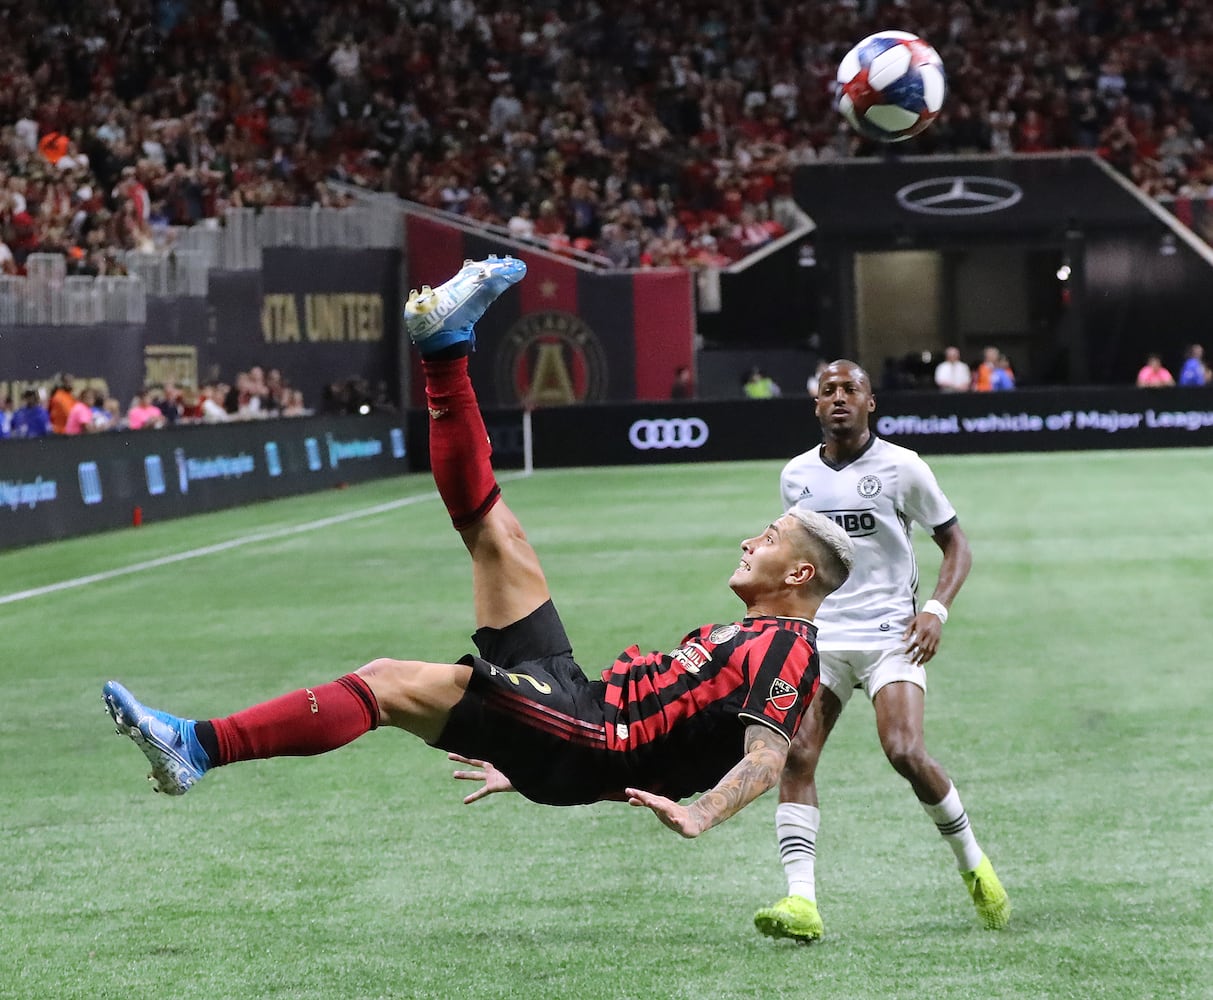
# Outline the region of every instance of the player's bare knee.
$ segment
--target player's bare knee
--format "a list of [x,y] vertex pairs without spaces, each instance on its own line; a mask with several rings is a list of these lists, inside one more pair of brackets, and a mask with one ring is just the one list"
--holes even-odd
[[463,532],[464,539],[475,558],[504,560],[515,558],[519,551],[530,551],[529,541],[521,524],[511,511],[502,504],[475,525]]
[[794,739],[789,749],[784,768],[784,773],[787,778],[797,781],[806,781],[812,779],[820,754],[820,747],[814,742],[803,742],[799,739]]
[[414,689],[418,682],[420,664],[416,661],[399,660],[385,657],[374,659],[355,671],[367,683],[375,697],[384,716],[389,716],[393,711],[409,705],[416,695]]
[[917,776],[931,763],[920,738],[912,733],[904,733],[886,734],[882,739],[882,745],[888,761],[897,773],[908,778]]

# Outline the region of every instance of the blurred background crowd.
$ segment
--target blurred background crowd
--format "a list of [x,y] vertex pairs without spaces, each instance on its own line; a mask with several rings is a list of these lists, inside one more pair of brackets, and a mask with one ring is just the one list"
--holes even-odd
[[868,32],[912,21],[941,53],[951,94],[939,122],[904,151],[919,154],[1092,149],[1150,194],[1206,199],[1213,190],[1213,7],[1204,0],[965,0],[881,4],[866,0],[639,3],[616,0],[44,0],[0,7],[0,270],[18,274],[31,251],[63,253],[75,274],[121,273],[124,252],[164,246],[174,227],[219,219],[227,206],[340,204],[327,182],[334,179],[382,191],[508,229],[516,238],[595,252],[619,266],[722,266],[782,234],[790,216],[790,173],[798,164],[856,155],[882,155],[844,127],[833,108],[831,84],[840,55]]

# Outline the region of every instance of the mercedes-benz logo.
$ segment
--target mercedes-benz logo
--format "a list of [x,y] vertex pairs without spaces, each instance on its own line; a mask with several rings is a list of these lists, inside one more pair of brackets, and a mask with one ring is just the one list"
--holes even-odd
[[897,201],[906,210],[922,214],[954,216],[991,213],[1012,207],[1023,198],[1023,190],[1018,185],[998,178],[968,175],[931,178],[904,186],[896,194]]

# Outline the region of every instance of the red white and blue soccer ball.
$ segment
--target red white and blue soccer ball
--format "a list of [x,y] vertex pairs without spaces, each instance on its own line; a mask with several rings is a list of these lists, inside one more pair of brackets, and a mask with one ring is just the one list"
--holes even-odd
[[882,142],[902,141],[922,132],[939,115],[946,93],[946,81],[941,58],[933,47],[916,35],[904,31],[886,30],[868,36],[852,48],[841,61],[837,74],[839,111],[854,129],[867,138]]

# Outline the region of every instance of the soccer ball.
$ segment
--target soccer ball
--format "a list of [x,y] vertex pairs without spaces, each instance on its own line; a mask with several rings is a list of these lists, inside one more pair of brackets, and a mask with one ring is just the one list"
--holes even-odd
[[939,114],[946,92],[946,82],[941,59],[935,49],[915,34],[888,29],[866,37],[851,49],[840,63],[837,75],[839,111],[854,129],[867,138],[883,142],[902,141],[924,131]]

